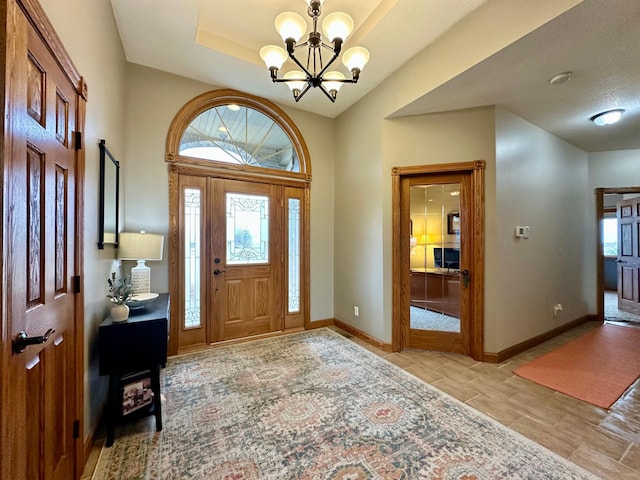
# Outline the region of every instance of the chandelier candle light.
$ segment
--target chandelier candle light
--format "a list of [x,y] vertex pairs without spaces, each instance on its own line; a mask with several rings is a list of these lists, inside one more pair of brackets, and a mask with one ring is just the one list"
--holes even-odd
[[[357,83],[360,73],[369,59],[369,53],[364,47],[352,47],[345,51],[342,57],[343,64],[351,71],[352,79],[347,79],[340,71],[326,71],[340,55],[343,44],[354,28],[353,19],[345,13],[335,12],[326,16],[322,23],[323,34],[330,43],[326,43],[318,29],[318,20],[321,13],[321,6],[324,0],[305,0],[308,6],[307,13],[312,18],[313,28],[305,42],[297,43],[307,30],[307,24],[303,17],[293,12],[285,12],[278,15],[275,21],[276,29],[285,43],[286,49],[273,45],[264,46],[260,51],[260,55],[269,70],[272,81],[276,83],[287,83],[297,103],[311,87],[319,87],[330,100],[334,103],[338,92],[343,83]],[[278,79],[278,73],[288,56],[301,70],[291,70]],[[307,47],[306,66],[295,57],[295,50]],[[323,49],[328,50],[332,55],[329,61],[325,64],[322,57]]]
[[145,265],[145,261],[158,261],[162,260],[164,235],[151,234],[141,231],[140,233],[126,232],[120,233],[118,251],[119,260],[137,260],[137,266],[132,268],[130,279],[134,294],[150,293],[150,268]]

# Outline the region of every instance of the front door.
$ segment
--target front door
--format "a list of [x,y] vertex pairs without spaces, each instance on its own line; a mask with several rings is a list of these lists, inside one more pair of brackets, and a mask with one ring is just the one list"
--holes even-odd
[[284,295],[282,290],[284,249],[284,240],[279,233],[283,231],[282,187],[274,185],[211,178],[213,197],[211,216],[213,229],[211,238],[210,251],[213,261],[212,329],[212,343],[274,332],[282,329]]
[[640,316],[640,196],[632,199],[624,200],[617,205],[617,215],[619,232],[618,249],[618,309]]
[[184,281],[184,288],[178,297],[179,307],[184,312],[183,321],[179,328],[178,347],[180,351],[209,344],[300,328],[304,326],[303,275],[303,227],[301,216],[305,202],[305,189],[254,181],[242,181],[216,177],[189,175],[178,175],[180,240],[178,244],[179,275]]
[[9,98],[10,112],[5,118],[10,120],[5,161],[4,215],[5,243],[3,248],[6,325],[8,341],[3,350],[3,364],[7,366],[7,374],[3,373],[2,409],[3,475],[9,472],[7,478],[42,480],[66,480],[74,478],[76,440],[73,433],[78,407],[76,403],[76,378],[77,372],[74,324],[76,315],[73,279],[76,274],[76,243],[77,213],[76,196],[77,154],[73,133],[80,130],[77,117],[79,99],[77,92],[38,33],[14,2],[8,2],[9,11],[16,15],[15,32],[16,64],[12,68],[12,82],[8,83],[5,92]]

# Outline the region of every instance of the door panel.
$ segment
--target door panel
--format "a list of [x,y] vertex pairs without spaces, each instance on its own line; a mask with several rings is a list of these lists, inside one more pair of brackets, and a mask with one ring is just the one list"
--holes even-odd
[[282,199],[283,188],[278,186],[221,179],[211,179],[210,189],[213,193],[213,203],[210,208],[213,230],[211,252],[215,259],[221,259],[221,268],[214,269],[213,275],[214,293],[211,307],[214,325],[212,342],[222,341],[269,333],[282,330],[283,308],[283,236],[281,232],[284,226],[283,222]]
[[[11,139],[6,139],[11,150],[6,162],[5,219],[7,241],[3,253],[6,271],[7,324],[9,336],[15,342],[22,331],[29,337],[41,337],[37,344],[8,352],[9,382],[8,408],[2,410],[3,440],[10,438],[10,453],[3,451],[3,456],[12,458],[10,478],[27,478],[37,480],[74,479],[76,441],[73,437],[73,427],[77,410],[75,378],[77,374],[75,336],[75,295],[72,288],[72,276],[76,274],[76,171],[77,153],[71,142],[73,132],[79,130],[76,120],[79,105],[78,94],[34,27],[20,10],[17,20],[17,62],[12,71],[12,87],[7,89],[13,109],[10,116]],[[8,9],[17,8],[13,2],[8,2]]]
[[617,206],[617,214],[619,229],[618,256],[618,309],[640,316],[640,201],[639,197],[620,202]]
[[468,270],[468,251],[464,236],[470,193],[469,189],[470,183],[463,174],[440,174],[425,176],[418,176],[405,179],[408,188],[410,229],[409,270],[410,295],[408,339],[407,347],[469,354],[469,309],[468,290],[464,284],[463,270]]

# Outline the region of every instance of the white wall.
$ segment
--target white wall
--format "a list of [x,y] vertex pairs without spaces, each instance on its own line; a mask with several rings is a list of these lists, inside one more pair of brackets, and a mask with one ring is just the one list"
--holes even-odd
[[39,0],[80,74],[85,78],[88,85],[88,97],[85,135],[86,159],[84,205],[84,272],[83,285],[85,304],[85,386],[84,424],[85,436],[95,427],[96,415],[106,395],[107,384],[105,378],[99,377],[97,357],[97,328],[108,312],[106,279],[115,265],[113,248],[107,245],[104,250],[97,250],[98,232],[99,152],[98,145],[100,139],[105,139],[110,150],[118,159],[124,157],[124,111],[125,59],[109,0],[78,1],[74,0]]
[[599,152],[589,153],[589,187],[592,192],[596,188],[619,187],[633,187],[640,186],[640,150],[617,150],[619,151]]
[[[165,247],[168,233],[168,174],[165,159],[165,145],[169,126],[180,108],[194,97],[204,92],[220,88],[138,65],[127,64],[126,110],[126,158],[123,163],[125,182],[124,200],[125,215],[124,228],[129,231],[144,230],[165,235]],[[333,318],[333,236],[334,229],[333,214],[334,140],[334,121],[326,118],[289,108],[282,108],[296,124],[305,139],[310,154],[312,167],[311,212],[311,320]],[[168,274],[166,254],[163,262],[150,262],[152,277],[151,291],[168,291]],[[127,262],[126,269],[132,267],[134,262]]]

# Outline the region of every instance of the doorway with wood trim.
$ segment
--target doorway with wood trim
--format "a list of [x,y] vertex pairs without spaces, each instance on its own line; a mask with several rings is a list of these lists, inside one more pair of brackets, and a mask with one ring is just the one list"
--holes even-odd
[[231,90],[219,90],[206,93],[188,102],[175,117],[168,134],[166,159],[169,165],[170,228],[169,255],[171,307],[171,323],[169,353],[173,354],[209,345],[302,330],[309,323],[309,205],[310,167],[307,149],[300,133],[283,111],[266,100]]
[[393,351],[414,348],[460,353],[481,360],[484,352],[483,339],[484,239],[484,161],[416,167],[399,167],[393,169],[393,221],[394,233],[393,256]]
[[597,246],[598,317],[601,321],[624,324],[640,324],[640,238],[640,187],[596,188],[598,237]]
[[2,142],[3,173],[4,183],[2,192],[3,216],[2,254],[3,262],[2,314],[0,333],[1,356],[0,361],[0,453],[0,477],[10,479],[66,480],[79,478],[84,465],[83,442],[83,378],[84,374],[83,295],[80,288],[83,265],[83,207],[84,149],[82,142],[87,88],[38,2],[10,0],[0,10],[3,24],[11,27],[7,35],[0,35],[4,54],[3,71],[4,77],[2,110],[5,121]]

